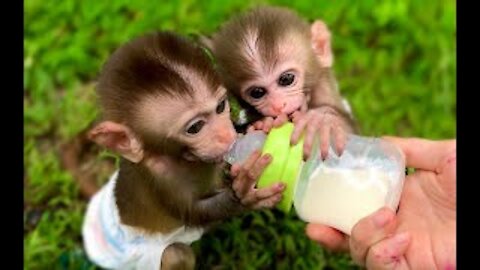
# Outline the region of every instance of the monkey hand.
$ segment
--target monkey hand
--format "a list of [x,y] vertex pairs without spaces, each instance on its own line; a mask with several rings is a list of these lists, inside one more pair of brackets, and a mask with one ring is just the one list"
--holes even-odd
[[255,187],[259,176],[261,175],[266,166],[270,163],[272,158],[269,154],[261,155],[261,152],[257,150],[253,153],[250,156],[242,165],[237,164],[233,164],[231,168],[231,175],[233,178],[232,187],[234,195],[242,205],[250,209],[271,208],[275,206],[282,199],[282,193],[285,188],[285,184],[278,182],[269,187],[258,189]]
[[262,119],[255,122],[251,125],[249,127],[246,132],[249,132],[255,130],[262,130],[266,133],[267,133],[274,127],[278,127],[282,125],[286,122],[288,121],[288,116],[285,114],[281,114],[275,117],[276,118],[269,116],[265,117]]
[[292,114],[291,117],[295,127],[291,137],[291,142],[294,146],[298,142],[303,131],[305,130],[304,145],[303,149],[304,155],[304,160],[308,159],[312,151],[312,147],[315,135],[318,130],[319,134],[319,139],[320,151],[322,159],[327,158],[330,141],[330,136],[333,135],[337,154],[341,155],[346,143],[346,134],[350,131],[348,123],[336,110],[329,106],[322,106],[322,107],[311,109],[305,112],[297,111]]

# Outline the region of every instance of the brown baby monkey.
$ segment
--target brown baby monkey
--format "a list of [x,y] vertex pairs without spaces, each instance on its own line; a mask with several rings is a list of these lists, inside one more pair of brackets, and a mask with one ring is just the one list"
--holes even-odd
[[297,144],[302,132],[306,131],[304,145],[304,158],[308,158],[311,152],[315,132],[319,132],[321,153],[323,158],[327,156],[331,133],[334,139],[336,148],[338,154],[343,151],[347,133],[355,132],[356,128],[348,106],[343,100],[337,88],[337,83],[332,70],[333,58],[331,47],[331,36],[326,24],[319,20],[309,24],[292,11],[278,7],[259,7],[236,17],[225,23],[211,39],[203,39],[207,46],[211,49],[226,87],[240,99],[251,105],[265,118],[253,124],[253,128],[269,131],[272,126],[278,126],[289,118],[296,124],[291,139],[292,144]]
[[83,237],[86,250],[90,259],[104,268],[139,269],[194,269],[195,257],[189,244],[200,238],[206,226],[241,213],[249,209],[270,208],[280,201],[284,186],[279,183],[263,189],[255,189],[257,179],[272,157],[255,152],[244,164],[235,164],[232,168],[232,182],[223,181],[221,161],[236,136],[229,114],[229,106],[226,96],[226,91],[204,50],[188,40],[168,32],[159,32],[137,38],[116,50],[105,65],[99,79],[97,90],[104,119],[90,131],[89,137],[100,145],[121,155],[120,168],[93,198],[89,204],[83,227]]

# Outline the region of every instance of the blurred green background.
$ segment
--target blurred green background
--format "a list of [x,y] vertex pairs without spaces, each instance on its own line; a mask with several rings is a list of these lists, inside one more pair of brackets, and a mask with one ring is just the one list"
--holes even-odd
[[[228,18],[259,3],[280,5],[292,8],[307,19],[321,18],[327,23],[333,33],[334,67],[342,93],[349,101],[365,135],[379,135],[386,134],[424,137],[438,139],[456,137],[456,1],[422,1],[418,0],[392,1],[255,1],[243,0],[221,1],[115,1],[73,0],[55,1],[25,0],[24,73],[24,168],[24,254],[25,269],[95,269],[85,258],[81,243],[81,225],[87,200],[80,195],[77,180],[61,161],[64,149],[61,145],[73,139],[95,119],[97,114],[94,92],[95,80],[104,61],[116,47],[134,37],[152,30],[169,29],[183,34],[212,33]],[[328,252],[306,238],[304,231],[305,224],[296,218],[295,213],[285,216],[276,211],[259,211],[226,222],[194,244],[200,269],[355,269],[348,256]],[[94,170],[98,182],[103,183],[114,168],[114,158],[100,150],[82,160],[83,170]]]

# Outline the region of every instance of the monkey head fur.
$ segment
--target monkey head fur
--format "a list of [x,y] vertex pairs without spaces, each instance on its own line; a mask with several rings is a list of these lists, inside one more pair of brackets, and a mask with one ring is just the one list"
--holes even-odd
[[191,161],[213,162],[219,160],[233,141],[235,133],[229,117],[229,108],[225,90],[220,83],[220,79],[212,67],[209,58],[202,49],[171,33],[164,32],[147,35],[136,39],[119,48],[111,57],[105,65],[98,82],[98,94],[103,111],[104,121],[91,131],[90,136],[94,141],[120,154],[125,158],[135,163],[152,154],[160,154],[174,156]]

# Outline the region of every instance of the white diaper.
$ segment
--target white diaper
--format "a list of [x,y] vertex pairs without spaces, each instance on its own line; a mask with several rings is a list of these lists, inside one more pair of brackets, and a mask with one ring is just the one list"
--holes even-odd
[[152,269],[156,270],[160,269],[161,259],[163,253],[166,247],[175,242],[190,244],[200,238],[204,232],[204,228],[188,228],[183,226],[168,234],[163,234],[159,233],[146,235],[134,227],[120,223],[118,211],[113,192],[118,175],[118,171],[116,171],[105,186],[93,196],[88,206],[82,230],[84,246],[88,257],[95,263],[103,268],[114,269],[138,269],[147,270]]

